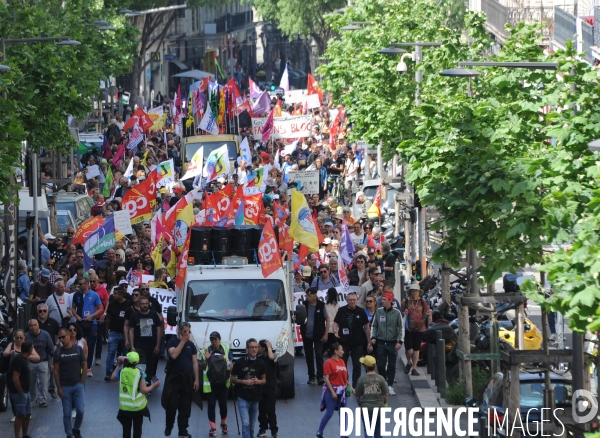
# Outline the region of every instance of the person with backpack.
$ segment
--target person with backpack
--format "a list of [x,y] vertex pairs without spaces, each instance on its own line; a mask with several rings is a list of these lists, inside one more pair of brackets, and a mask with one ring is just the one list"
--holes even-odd
[[143,421],[144,416],[150,416],[147,406],[147,395],[160,386],[160,382],[158,380],[148,387],[142,372],[137,366],[140,360],[138,352],[129,352],[126,356],[119,358],[119,364],[114,370],[111,376],[111,381],[115,382],[119,380],[119,410],[117,418],[123,427],[123,438],[131,438],[133,429],[133,438],[141,438]]
[[216,436],[217,432],[216,425],[216,404],[218,400],[221,421],[220,426],[223,434],[228,434],[227,419],[227,398],[230,385],[230,377],[231,363],[233,356],[229,346],[225,344],[221,344],[221,335],[215,331],[209,335],[211,345],[200,352],[200,368],[203,372],[203,392],[207,394],[208,402],[208,416],[210,428],[209,432],[209,436]]
[[414,283],[409,286],[409,297],[404,299],[401,306],[402,312],[405,316],[405,330],[404,341],[407,363],[404,369],[405,374],[412,373],[410,374],[418,377],[419,373],[416,369],[419,357],[420,347],[423,337],[423,333],[431,322],[431,311],[426,301],[420,295],[421,291],[418,283]]

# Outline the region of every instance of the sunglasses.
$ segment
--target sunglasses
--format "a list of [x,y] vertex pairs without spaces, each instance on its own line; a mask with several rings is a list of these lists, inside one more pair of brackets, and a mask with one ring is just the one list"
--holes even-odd
[[149,291],[149,288],[140,288],[140,291]]
[[66,338],[66,336],[58,336],[58,339],[61,340]]
[[74,328],[70,328],[69,331],[70,332],[76,332],[78,331]]
[[135,297],[136,296],[140,296],[140,294],[139,293],[135,293],[131,295]]
[[366,303],[373,303],[376,301],[372,300],[366,300]]
[[326,270],[321,270],[323,271],[319,271],[319,273],[324,274],[324,273],[328,273],[328,271]]
[[38,313],[46,313],[49,311],[45,310],[38,310]]

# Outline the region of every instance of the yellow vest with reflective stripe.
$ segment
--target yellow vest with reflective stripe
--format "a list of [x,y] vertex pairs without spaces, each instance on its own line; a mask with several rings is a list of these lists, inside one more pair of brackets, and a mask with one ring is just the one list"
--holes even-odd
[[[207,375],[208,369],[208,362],[203,374],[203,393],[211,393],[211,385]],[[230,370],[230,362],[228,358],[229,346],[225,344],[220,344],[224,351],[224,357],[227,363],[227,369]],[[200,353],[203,360],[206,361],[205,353],[204,350],[200,350]],[[226,387],[229,388],[230,386],[230,378],[228,378],[226,383]]]
[[119,388],[119,408],[124,411],[132,411],[134,412],[142,410],[147,406],[147,399],[145,395],[139,391],[139,387],[142,374],[140,370],[136,368],[125,367],[121,369]]

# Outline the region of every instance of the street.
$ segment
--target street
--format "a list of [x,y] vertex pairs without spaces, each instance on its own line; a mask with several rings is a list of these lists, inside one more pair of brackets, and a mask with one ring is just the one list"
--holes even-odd
[[[317,385],[306,385],[307,377],[305,357],[298,357],[295,365],[296,395],[294,399],[277,401],[277,413],[280,437],[314,437],[323,414],[319,410],[319,402],[321,394],[321,387]],[[116,383],[107,383],[103,381],[104,365],[93,367],[94,377],[86,380],[86,408],[81,432],[83,437],[117,438],[122,436],[122,428],[116,417],[118,409],[118,395]],[[30,437],[35,438],[52,438],[64,435],[62,417],[62,406],[60,399],[54,400],[50,399],[48,408],[40,408],[34,405],[30,428]],[[152,423],[145,419],[144,424],[143,437],[164,437],[165,413],[159,402],[162,387],[149,397],[148,405],[152,416]],[[408,378],[401,369],[397,369],[395,389],[397,395],[389,398],[390,408],[404,407],[408,409],[417,407],[417,401],[411,389]],[[203,413],[193,405],[189,431],[194,438],[208,436],[208,424],[205,401]],[[0,429],[3,437],[13,437],[10,407],[7,412],[0,413]],[[326,428],[323,437],[328,438],[339,437],[339,414],[335,413]],[[229,436],[237,436],[236,418],[232,399],[228,404]],[[159,365],[159,377],[163,383],[165,360],[160,360]],[[357,407],[355,398],[351,397],[347,406],[353,408]],[[176,427],[171,436],[176,436]],[[219,415],[217,406],[217,420]]]

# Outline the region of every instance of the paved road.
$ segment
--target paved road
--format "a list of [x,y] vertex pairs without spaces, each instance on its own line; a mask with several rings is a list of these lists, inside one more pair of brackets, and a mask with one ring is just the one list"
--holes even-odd
[[[319,401],[321,393],[321,387],[314,385],[306,385],[307,377],[305,358],[301,357],[296,362],[296,398],[288,400],[278,400],[277,409],[280,437],[308,438],[315,436],[322,414],[319,410]],[[84,438],[96,437],[115,438],[122,436],[122,429],[116,418],[118,398],[116,383],[103,382],[104,366],[93,366],[94,377],[86,380],[86,412],[81,432]],[[52,438],[64,436],[62,421],[62,406],[59,400],[51,400],[48,408],[33,407],[30,434],[31,438]],[[160,389],[149,398],[149,407],[152,417],[152,422],[144,421],[143,438],[164,437],[165,414],[160,404]],[[408,378],[402,371],[398,370],[395,388],[397,395],[390,398],[390,407],[394,408],[399,407],[412,408],[418,405],[412,392]],[[194,438],[208,436],[208,424],[206,412],[202,412],[193,405],[189,431]],[[0,413],[0,437],[13,437],[10,408],[8,412]],[[324,434],[325,438],[339,437],[339,417],[337,412],[329,423]],[[237,436],[233,401],[229,400],[229,436]],[[165,361],[159,363],[159,376],[162,380]],[[349,402],[349,407],[356,408],[356,401],[353,396]]]

